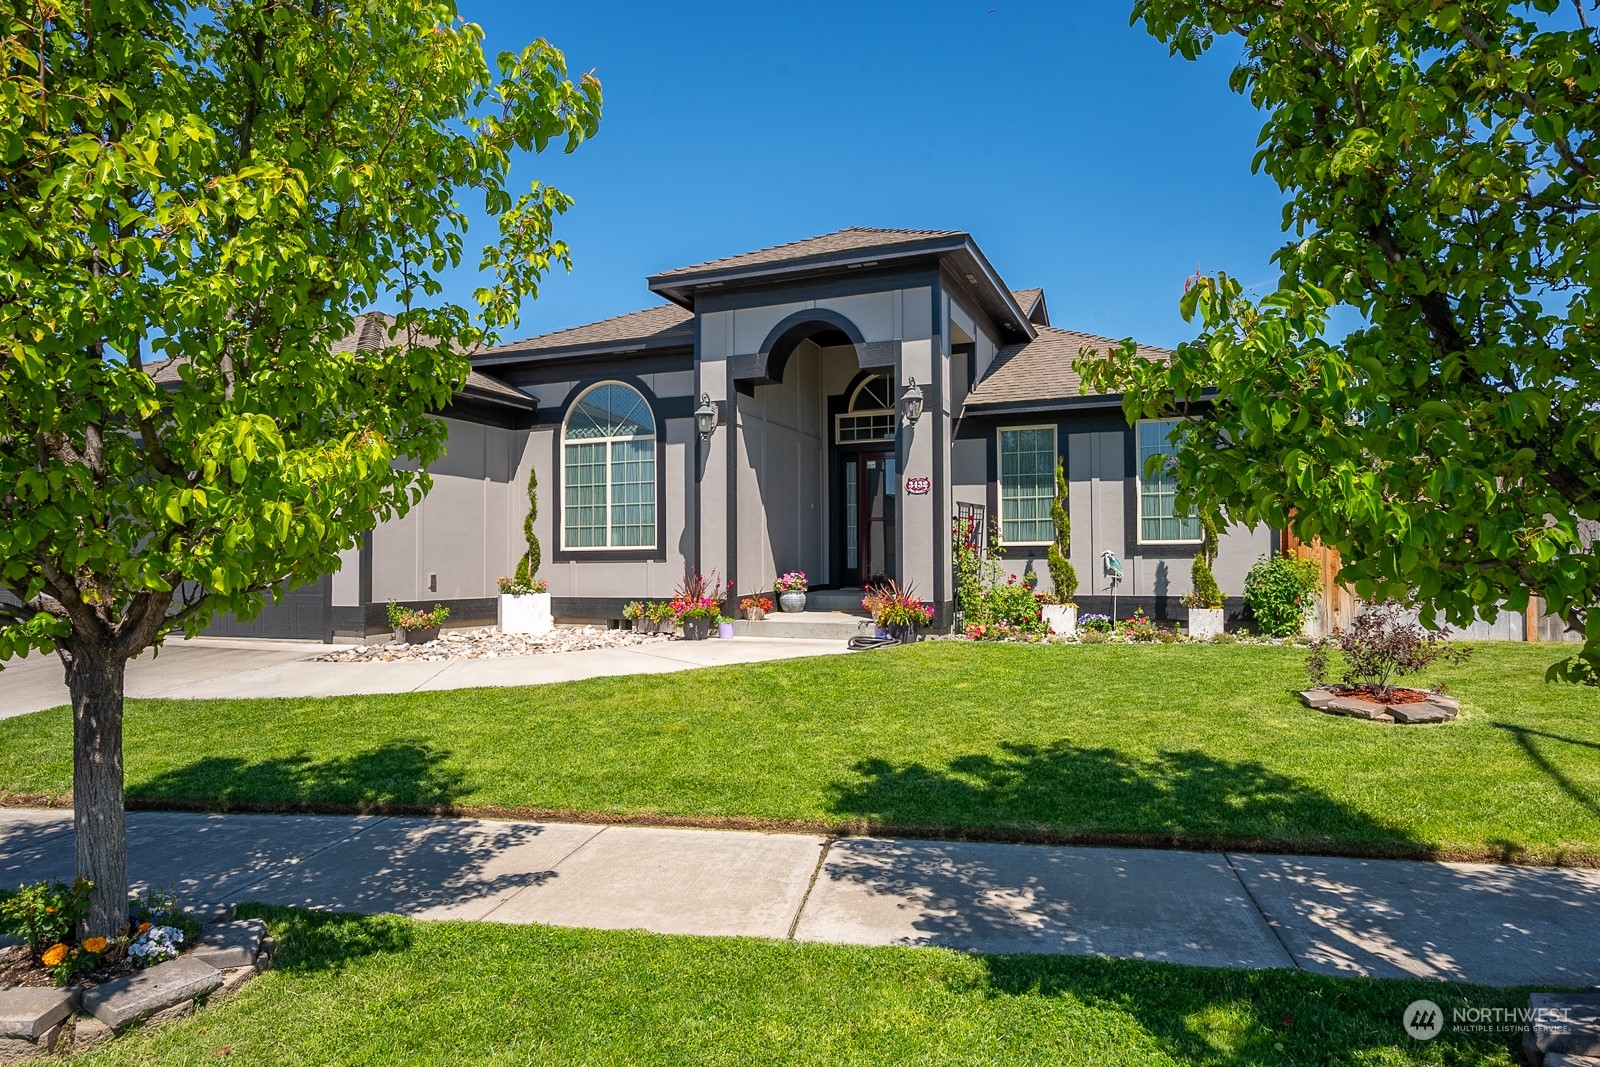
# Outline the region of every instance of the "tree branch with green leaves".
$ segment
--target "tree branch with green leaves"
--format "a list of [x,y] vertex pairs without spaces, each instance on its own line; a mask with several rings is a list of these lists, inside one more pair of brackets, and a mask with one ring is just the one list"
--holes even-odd
[[[1581,654],[1552,668],[1552,676],[1595,681],[1600,671],[1600,562],[1593,545],[1600,514],[1600,350],[1593,290],[1600,246],[1600,36],[1576,7],[1549,0],[1338,0],[1139,0],[1133,16],[1178,56],[1193,59],[1225,38],[1243,49],[1231,80],[1266,116],[1254,164],[1285,192],[1284,224],[1294,237],[1274,256],[1283,274],[1276,291],[1255,298],[1226,273],[1192,279],[1180,307],[1200,331],[1164,365],[1138,359],[1131,345],[1078,360],[1090,386],[1123,392],[1126,415],[1197,414],[1204,420],[1179,448],[1176,468],[1185,500],[1215,499],[1225,521],[1287,525],[1340,551],[1342,579],[1368,600],[1412,600],[1458,626],[1500,610],[1523,611],[1534,593],[1587,639]],[[1337,342],[1328,338],[1329,314],[1336,307],[1354,308],[1362,322]]]
[[[571,201],[545,184],[518,193],[509,184],[516,156],[556,145],[569,152],[598,131],[602,90],[592,75],[570,78],[563,54],[544,40],[488,58],[481,29],[448,2],[397,0],[88,0],[73,4],[0,4],[0,487],[0,584],[20,606],[0,610],[0,658],[52,648],[62,656],[74,707],[79,872],[96,883],[91,932],[109,936],[122,918],[126,878],[121,826],[121,678],[125,660],[175,630],[197,633],[220,611],[250,619],[272,597],[331,572],[365,532],[420,502],[446,433],[436,414],[468,375],[468,355],[512,327],[548,272],[570,264],[553,224]],[[486,280],[470,308],[444,299],[443,277],[469,260],[467,197],[480,201],[497,230],[475,259]],[[336,348],[362,311],[382,302],[398,309],[392,333],[376,348]]]

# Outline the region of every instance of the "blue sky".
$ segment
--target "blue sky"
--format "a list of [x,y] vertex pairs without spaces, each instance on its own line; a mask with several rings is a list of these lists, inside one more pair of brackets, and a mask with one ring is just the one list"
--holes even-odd
[[[550,280],[516,332],[528,336],[650,305],[646,274],[853,225],[966,230],[1013,287],[1045,286],[1055,325],[1169,346],[1193,334],[1176,310],[1184,279],[1196,270],[1226,269],[1249,285],[1273,286],[1277,275],[1268,258],[1281,242],[1281,197],[1271,180],[1249,173],[1261,117],[1226,85],[1237,50],[1229,41],[1199,64],[1169,57],[1164,46],[1127,20],[1131,0],[963,0],[693,3],[601,2],[538,5],[520,0],[462,0],[462,13],[484,27],[491,53],[544,36],[563,49],[574,72],[593,69],[605,86],[601,133],[571,156],[532,156],[518,164],[516,178],[554,183],[578,201],[558,226],[573,248],[574,271]],[[467,299],[473,279],[462,276],[458,298]]]

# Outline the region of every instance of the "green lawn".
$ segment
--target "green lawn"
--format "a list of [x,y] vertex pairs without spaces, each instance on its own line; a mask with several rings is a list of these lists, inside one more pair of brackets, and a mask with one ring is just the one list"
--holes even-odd
[[1239,972],[1088,958],[972,956],[939,949],[860,948],[775,942],[343,916],[253,908],[271,921],[279,944],[276,966],[233,997],[175,1025],[128,1034],[83,1060],[94,1067],[172,1067],[230,1062],[255,1065],[618,1064],[1014,1064],[1245,1065],[1513,1065],[1510,1039],[1452,1033],[1423,1044],[1406,1037],[1400,1024],[1405,1005],[1425,996],[1444,1008],[1525,1006],[1526,993],[1435,983],[1330,979],[1292,971]]
[[[857,655],[538,687],[353,698],[130,702],[126,729],[127,783],[132,803],[229,807],[444,809],[536,813],[587,813],[652,820],[960,833],[978,836],[1280,847],[1311,851],[1577,861],[1600,859],[1600,691],[1542,682],[1554,646],[1484,645],[1467,665],[1428,671],[1464,702],[1464,719],[1441,727],[1395,727],[1326,716],[1301,706],[1303,650],[1252,646],[1007,646],[941,642]],[[70,789],[70,717],[63,709],[0,722],[0,794],[60,800]]]

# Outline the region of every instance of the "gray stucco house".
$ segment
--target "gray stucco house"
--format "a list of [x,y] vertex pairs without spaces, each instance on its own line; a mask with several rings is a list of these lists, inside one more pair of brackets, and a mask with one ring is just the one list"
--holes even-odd
[[[558,620],[614,620],[629,599],[668,598],[688,566],[733,580],[736,595],[769,590],[777,574],[803,569],[816,587],[850,589],[879,574],[910,583],[948,619],[953,604],[949,530],[958,513],[1000,519],[1008,567],[1050,580],[1044,564],[1056,456],[1064,456],[1071,489],[1072,557],[1082,583],[1076,599],[1086,613],[1110,607],[1101,553],[1113,551],[1126,567],[1118,608],[1180,618],[1199,524],[1174,512],[1172,483],[1141,478],[1141,458],[1166,446],[1167,424],[1125,425],[1117,396],[1083,395],[1071,364],[1081,348],[1113,342],[1052,325],[1042,290],[1010,288],[966,232],[853,228],[652,275],[646,284],[660,302],[644,310],[508,344],[474,357],[474,373],[441,417],[450,425],[448,455],[433,467],[434,489],[408,516],[378,528],[330,579],[294,593],[253,623],[219,622],[219,632],[298,637],[361,636],[386,630],[384,603],[447,604],[457,624],[492,622],[496,577],[510,574],[521,551],[529,469],[538,471],[543,567]],[[1276,532],[1235,528],[1222,535],[1217,577],[1236,597],[1253,560],[1276,549]],[[354,345],[387,322],[376,314],[359,320]],[[913,424],[904,411],[908,393],[921,396],[923,412]],[[696,411],[716,413],[710,434],[697,432]]]

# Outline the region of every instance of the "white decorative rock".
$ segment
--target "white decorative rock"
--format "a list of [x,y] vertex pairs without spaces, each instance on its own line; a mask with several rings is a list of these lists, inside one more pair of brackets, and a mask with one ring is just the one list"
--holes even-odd
[[520,634],[541,635],[550,633],[553,628],[550,593],[500,594],[499,599],[498,615],[499,629],[506,634]]
[[218,968],[190,956],[181,957],[86,990],[83,997],[83,1007],[86,1013],[115,1030],[178,1006],[217,989],[223,982]]
[[1051,634],[1070,638],[1076,634],[1078,610],[1076,604],[1063,604],[1061,605],[1044,605],[1041,609],[1041,614]]
[[1189,637],[1195,640],[1207,640],[1224,632],[1225,614],[1224,609],[1188,608]]

